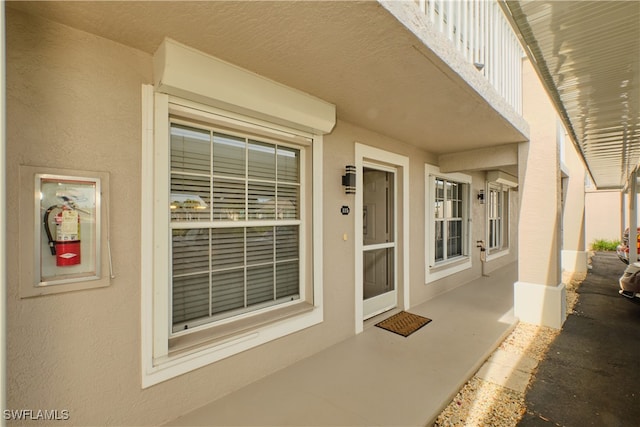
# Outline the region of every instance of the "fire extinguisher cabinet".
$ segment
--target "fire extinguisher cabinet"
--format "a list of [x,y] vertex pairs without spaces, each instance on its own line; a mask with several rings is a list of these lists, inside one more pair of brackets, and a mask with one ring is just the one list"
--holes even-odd
[[21,297],[29,297],[108,286],[113,276],[109,253],[107,220],[108,188],[109,174],[105,172],[82,171],[28,166],[21,166],[20,176],[22,189],[20,201],[21,221],[20,227],[22,259],[28,259],[31,252],[32,264],[25,262],[21,264]]

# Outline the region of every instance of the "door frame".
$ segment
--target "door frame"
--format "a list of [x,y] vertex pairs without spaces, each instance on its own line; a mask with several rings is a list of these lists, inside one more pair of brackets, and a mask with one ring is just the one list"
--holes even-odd
[[364,277],[363,266],[363,168],[365,164],[379,164],[382,168],[391,166],[396,169],[396,178],[400,178],[396,184],[398,190],[396,196],[402,194],[402,213],[396,219],[396,223],[402,231],[396,235],[401,242],[396,242],[396,263],[402,271],[401,280],[396,280],[396,286],[398,298],[398,303],[404,309],[408,309],[410,305],[409,254],[409,158],[398,154],[359,143],[355,143],[356,188],[355,207],[355,328],[356,335],[364,330],[363,309],[363,283]]
[[[393,248],[392,272],[393,289],[382,294],[367,299],[363,298],[363,320],[373,317],[398,306],[398,244],[398,208],[397,204],[398,200],[398,168],[394,166],[384,165],[370,162],[365,160],[361,172],[364,182],[364,169],[367,169],[393,175],[393,184],[391,201],[392,205],[393,230],[391,242],[373,244],[367,245],[362,238],[363,262],[367,258],[365,254],[369,251],[375,251],[376,249]],[[366,281],[366,275],[363,268],[363,278],[362,283],[364,288]],[[364,197],[365,189],[363,183],[363,210],[364,208]],[[362,217],[364,221],[364,211]],[[363,234],[364,232],[364,223],[363,224]]]

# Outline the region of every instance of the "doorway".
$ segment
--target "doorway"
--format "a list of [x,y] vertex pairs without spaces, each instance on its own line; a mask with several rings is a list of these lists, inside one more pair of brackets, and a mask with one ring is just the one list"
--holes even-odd
[[410,308],[409,241],[409,157],[356,142],[355,148],[356,183],[355,212],[355,319],[355,334],[364,331],[364,320],[395,307],[406,310]]
[[383,167],[366,163],[362,170],[363,189],[362,232],[362,270],[363,319],[367,319],[397,306],[397,271],[396,243],[397,239],[396,208],[396,172],[395,168]]

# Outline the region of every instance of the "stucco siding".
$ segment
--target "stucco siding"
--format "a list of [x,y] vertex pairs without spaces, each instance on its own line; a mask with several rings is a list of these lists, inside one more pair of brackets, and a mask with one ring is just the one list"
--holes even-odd
[[589,191],[585,193],[585,207],[586,211],[585,224],[585,240],[587,248],[597,239],[614,240],[620,240],[622,231],[622,219],[627,217],[628,212],[622,210],[623,204],[622,199],[624,196],[624,206],[628,203],[628,197],[618,191]]
[[[7,383],[9,408],[67,409],[70,414],[69,425],[158,425],[315,353],[354,334],[355,283],[354,196],[345,194],[341,181],[345,166],[354,162],[356,141],[409,157],[409,189],[410,201],[409,224],[409,265],[411,304],[415,305],[480,276],[482,270],[475,241],[485,239],[485,207],[474,200],[476,193],[485,186],[485,172],[472,172],[473,268],[425,286],[425,163],[438,164],[436,155],[339,119],[332,133],[324,137],[323,169],[324,315],[323,323],[145,389],[141,388],[141,286],[140,282],[141,178],[141,85],[154,82],[151,55],[79,30],[7,9],[7,223],[8,284],[7,295]],[[21,215],[18,210],[20,165],[105,171],[110,174],[109,228],[114,277],[109,287],[26,299],[19,296],[19,224]],[[511,192],[511,252],[487,264],[487,273],[516,259],[518,192]],[[352,207],[350,215],[342,215],[340,209],[344,205]]]

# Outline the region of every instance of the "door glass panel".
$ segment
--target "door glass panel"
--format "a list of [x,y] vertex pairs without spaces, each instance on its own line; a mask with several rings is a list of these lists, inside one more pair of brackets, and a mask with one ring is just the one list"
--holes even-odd
[[394,211],[393,207],[394,199],[394,175],[388,172],[366,168],[364,168],[363,173],[363,241],[364,245],[368,245],[393,242],[394,236],[394,220],[393,215]]
[[363,283],[363,300],[372,300],[376,297],[387,299],[387,296],[392,296],[384,306],[390,308],[396,305],[395,292],[395,253],[394,182],[394,173],[370,168],[363,168]]
[[394,275],[394,248],[384,248],[382,249],[365,251],[363,255],[364,275],[364,279],[363,296],[365,300],[395,290]]

